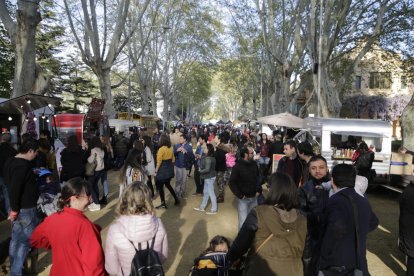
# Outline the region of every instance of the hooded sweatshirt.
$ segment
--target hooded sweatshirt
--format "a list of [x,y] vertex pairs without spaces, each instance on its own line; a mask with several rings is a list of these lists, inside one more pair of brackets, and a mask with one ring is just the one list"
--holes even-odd
[[161,262],[166,260],[168,253],[168,244],[166,232],[161,220],[154,215],[147,214],[149,215],[121,215],[110,227],[107,236],[105,250],[105,267],[107,272],[112,275],[129,275],[131,270],[131,264],[132,260],[135,255],[135,250],[131,243],[132,242],[137,249],[140,242],[143,250],[147,248],[147,240],[151,246],[152,238],[155,236],[154,250],[157,252]]

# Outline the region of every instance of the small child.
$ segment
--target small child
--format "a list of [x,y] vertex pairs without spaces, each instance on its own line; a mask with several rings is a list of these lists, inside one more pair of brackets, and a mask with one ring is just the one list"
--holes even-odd
[[209,246],[199,257],[194,260],[194,264],[190,272],[190,276],[208,275],[221,276],[228,276],[228,265],[226,257],[227,252],[230,247],[230,242],[226,237],[217,235],[210,241]]

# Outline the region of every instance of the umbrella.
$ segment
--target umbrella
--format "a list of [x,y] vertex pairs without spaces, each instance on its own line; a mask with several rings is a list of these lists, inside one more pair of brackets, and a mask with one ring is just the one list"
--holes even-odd
[[264,124],[280,126],[283,126],[293,128],[303,128],[304,126],[304,119],[301,118],[294,115],[290,113],[279,113],[281,114],[276,114],[268,116],[258,118],[258,122]]

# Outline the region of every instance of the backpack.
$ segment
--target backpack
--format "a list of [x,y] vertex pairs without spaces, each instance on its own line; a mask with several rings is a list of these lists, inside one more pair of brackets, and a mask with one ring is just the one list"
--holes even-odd
[[359,171],[365,171],[371,168],[370,155],[369,151],[364,153],[361,153],[359,157],[357,158],[356,163],[356,169]]
[[147,248],[143,250],[141,247],[141,243],[138,243],[138,250],[130,240],[130,242],[133,246],[135,250],[135,254],[132,260],[131,265],[131,271],[130,276],[165,276],[162,265],[157,252],[154,250],[155,236],[153,237],[150,247],[148,240],[147,243]]

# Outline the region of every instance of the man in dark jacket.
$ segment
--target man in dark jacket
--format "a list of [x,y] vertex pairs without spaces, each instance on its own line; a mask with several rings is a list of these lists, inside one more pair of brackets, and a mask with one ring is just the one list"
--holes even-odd
[[284,151],[285,157],[284,157],[279,161],[278,165],[277,172],[283,172],[291,176],[297,187],[301,184],[303,166],[301,161],[297,153],[297,147],[296,142],[292,141],[294,140],[290,140],[284,143]]
[[186,197],[187,170],[193,165],[195,159],[193,151],[191,145],[187,141],[185,134],[179,134],[179,143],[175,145],[173,150],[175,158],[175,175],[176,183],[175,190],[176,194],[179,199],[185,199]]
[[401,250],[407,257],[407,264],[406,262],[407,271],[406,275],[414,275],[414,184],[411,182],[404,190],[401,196],[400,201],[400,206],[399,229],[399,246]]
[[259,170],[257,164],[253,159],[254,155],[254,150],[250,147],[245,147],[240,150],[240,154],[241,158],[236,164],[233,168],[230,177],[229,184],[230,188],[233,193],[238,199],[238,229],[240,229],[250,211],[257,205],[257,196],[259,196],[262,190],[260,185],[257,185],[259,177]]
[[321,156],[313,156],[309,161],[309,171],[310,175],[308,181],[302,185],[299,191],[299,198],[301,213],[307,217],[307,226],[308,230],[307,237],[307,242],[305,247],[303,259],[304,259],[304,267],[305,275],[308,276],[317,275],[317,263],[319,258],[320,246],[320,241],[319,241],[322,228],[322,217],[326,207],[329,195],[328,196],[328,191],[323,189],[322,183],[327,182],[330,180],[327,163],[325,158]]
[[[352,165],[346,164],[337,164],[332,171],[332,186],[335,193],[329,198],[324,221],[325,223],[321,246],[320,269],[341,272],[358,268],[363,272],[363,275],[369,275],[366,257],[366,241],[368,232],[372,231],[377,228],[379,222],[377,217],[373,212],[367,199],[357,194],[354,188],[355,183],[356,173]],[[356,221],[358,225],[358,248],[356,245]],[[354,209],[353,204],[357,210],[354,216]]]
[[226,162],[226,153],[229,152],[229,148],[225,145],[228,141],[225,141],[226,136],[225,132],[221,134],[216,136],[213,140],[213,144],[215,144],[216,152],[215,150],[216,166],[216,181],[218,189],[217,202],[218,203],[222,203],[224,202],[225,190],[225,185],[224,176],[227,169]]
[[114,146],[113,151],[114,149],[115,165],[115,169],[117,170],[121,168],[128,153],[128,146],[129,140],[125,137],[123,136],[123,132],[120,132],[116,137],[115,141],[114,142]]
[[30,248],[29,239],[32,233],[39,222],[37,214],[37,203],[39,196],[38,186],[35,182],[35,176],[33,172],[33,167],[31,163],[35,158],[37,153],[38,147],[37,141],[30,139],[23,143],[20,147],[17,155],[7,160],[4,166],[4,177],[8,187],[11,210],[8,216],[12,222],[12,230],[9,251],[10,261],[11,265],[10,270],[10,275],[22,275],[22,272],[25,260]]
[[3,173],[4,165],[7,159],[16,155],[17,151],[12,147],[10,143],[11,141],[11,137],[10,133],[4,133],[1,135],[0,154],[0,187],[3,197],[5,210],[7,215],[10,211],[10,204],[8,192],[7,187],[7,185],[4,179]]

